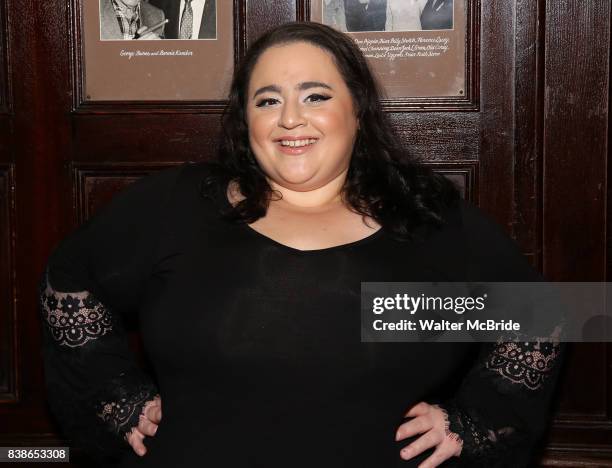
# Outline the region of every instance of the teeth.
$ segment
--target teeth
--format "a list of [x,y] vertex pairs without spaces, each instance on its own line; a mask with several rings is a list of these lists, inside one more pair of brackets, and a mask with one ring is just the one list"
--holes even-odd
[[305,139],[303,140],[281,140],[281,142],[280,142],[282,146],[295,147],[301,147],[316,143],[316,139]]

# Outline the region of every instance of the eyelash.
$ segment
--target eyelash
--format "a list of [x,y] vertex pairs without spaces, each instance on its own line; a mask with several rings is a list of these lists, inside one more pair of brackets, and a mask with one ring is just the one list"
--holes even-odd
[[316,98],[316,101],[309,101],[312,102],[323,102],[328,100],[331,99],[331,96],[320,94],[312,94],[307,97],[306,100],[308,100],[312,98]]
[[[324,102],[332,98],[331,96],[320,94],[312,94],[306,97],[305,101],[313,103]],[[256,103],[256,107],[268,107],[279,102],[278,99],[272,98],[264,98]]]

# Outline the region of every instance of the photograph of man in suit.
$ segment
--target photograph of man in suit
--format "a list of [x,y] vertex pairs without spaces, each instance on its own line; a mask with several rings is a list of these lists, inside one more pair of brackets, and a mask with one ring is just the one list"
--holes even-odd
[[216,15],[216,0],[150,0],[150,3],[163,10],[166,16],[169,20],[165,30],[165,39],[216,39],[217,34]]
[[146,34],[141,35],[145,30],[158,24],[165,19],[164,12],[160,9],[146,2],[139,0],[99,0],[100,16],[100,38],[103,40],[129,40],[136,39],[149,40],[160,39],[164,37],[164,26],[162,25],[157,29]]
[[386,22],[387,0],[344,0],[345,7],[346,23],[347,31],[352,32],[381,31],[385,31]]
[[423,30],[438,30],[453,29],[453,0],[428,0],[421,15],[421,21]]

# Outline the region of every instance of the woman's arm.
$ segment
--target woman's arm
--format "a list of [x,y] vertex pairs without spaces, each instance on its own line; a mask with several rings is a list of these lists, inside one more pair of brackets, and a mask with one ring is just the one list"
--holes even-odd
[[411,408],[405,416],[413,419],[398,427],[397,440],[423,434],[399,453],[402,458],[409,459],[432,447],[434,451],[421,468],[428,468],[437,466],[447,459],[459,456],[460,466],[475,467],[518,467],[529,466],[534,448],[544,433],[548,422],[551,399],[561,364],[563,344],[546,341],[526,342],[528,343],[502,342],[484,345],[481,354],[456,395],[450,400],[437,404],[421,402]]
[[543,435],[548,424],[549,413],[552,397],[561,366],[564,344],[552,341],[533,341],[529,342],[501,342],[484,345],[480,356],[455,397],[440,406],[447,412],[450,433],[458,434],[463,446],[460,458],[469,466],[527,466],[535,446]]
[[163,224],[164,209],[181,168],[173,168],[139,180],[115,197],[106,207],[61,241],[51,254],[40,281],[39,300],[43,332],[43,359],[48,397],[51,409],[65,433],[76,444],[98,457],[117,456],[130,447],[125,439],[139,423],[139,417],[146,403],[153,404],[158,391],[152,378],[139,368],[129,348],[124,323],[125,316],[135,314],[153,266],[155,250]]
[[[424,467],[434,466],[451,457],[458,456],[463,466],[510,467],[528,466],[535,447],[545,431],[549,421],[551,403],[565,353],[565,345],[556,340],[558,330],[550,330],[550,336],[527,339],[521,342],[499,340],[495,343],[482,343],[478,357],[453,398],[438,404],[423,401],[411,409],[407,416],[415,418],[399,426],[398,439],[420,434],[425,434],[412,443],[408,452],[401,453],[401,457],[412,457],[433,446],[437,448]],[[469,260],[466,270],[466,280],[472,282],[539,282],[544,280],[528,263],[512,240],[494,223],[472,206],[462,201],[461,205],[463,229]]]

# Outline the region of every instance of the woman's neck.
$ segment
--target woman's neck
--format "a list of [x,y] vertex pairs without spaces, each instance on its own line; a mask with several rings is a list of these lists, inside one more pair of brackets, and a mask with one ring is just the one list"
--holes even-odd
[[[301,191],[287,188],[268,179],[269,184],[275,193],[272,198],[271,203],[288,210],[299,212],[311,212],[326,211],[337,206],[342,203],[342,193],[346,178],[347,171],[343,171],[341,174],[323,186],[313,190]],[[279,200],[278,193],[282,196]]]

